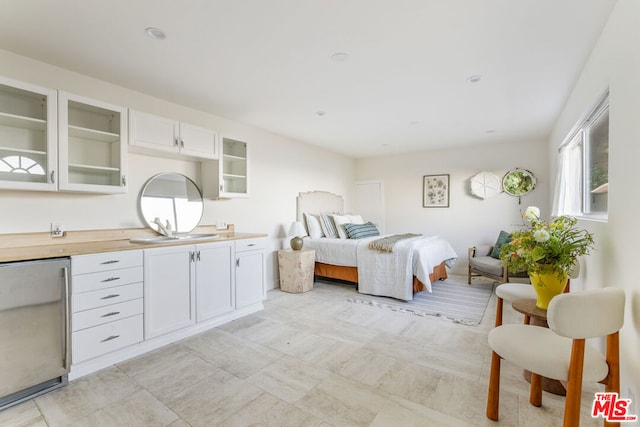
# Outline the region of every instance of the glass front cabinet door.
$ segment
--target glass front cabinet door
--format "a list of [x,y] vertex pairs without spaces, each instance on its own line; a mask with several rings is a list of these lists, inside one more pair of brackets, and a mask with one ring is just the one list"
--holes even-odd
[[54,191],[57,187],[57,150],[56,91],[0,77],[0,189]]
[[125,107],[120,107],[61,92],[58,96],[59,108],[59,162],[60,176],[59,189],[65,191],[73,191],[103,193],[125,193],[127,189],[126,175],[127,133],[128,114]]
[[221,143],[220,156],[219,161],[203,163],[202,170],[204,196],[208,198],[249,198],[248,170],[248,150],[247,143],[239,140],[223,137]]

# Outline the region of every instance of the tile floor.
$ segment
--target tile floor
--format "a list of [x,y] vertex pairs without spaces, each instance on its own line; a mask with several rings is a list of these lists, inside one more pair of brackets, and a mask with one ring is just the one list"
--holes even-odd
[[[494,323],[495,299],[493,295],[481,326],[476,327],[457,324],[435,317],[423,317],[348,302],[346,298],[355,292],[353,286],[316,282],[313,290],[303,294],[287,294],[278,290],[270,291],[263,311],[229,323],[202,334],[71,382],[68,386],[0,412],[0,426],[326,426],[560,426],[563,409],[562,397],[544,393],[542,408],[534,408],[528,404],[528,385],[522,378],[522,370],[503,362],[500,422],[485,419],[485,404],[490,355],[486,335]],[[588,416],[594,392],[602,389],[592,385],[584,394],[581,426],[602,425]],[[508,308],[505,314],[505,322],[521,322],[521,315]]]

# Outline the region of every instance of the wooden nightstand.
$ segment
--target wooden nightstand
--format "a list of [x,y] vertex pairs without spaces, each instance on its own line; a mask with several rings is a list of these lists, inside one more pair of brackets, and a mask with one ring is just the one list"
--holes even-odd
[[280,290],[293,293],[305,292],[313,289],[314,268],[315,260],[315,251],[306,249],[298,250],[285,249],[278,251],[278,258],[280,281]]

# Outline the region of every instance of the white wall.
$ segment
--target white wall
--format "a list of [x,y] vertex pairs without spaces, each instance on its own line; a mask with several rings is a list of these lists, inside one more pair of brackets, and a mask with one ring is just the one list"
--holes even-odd
[[[249,181],[251,197],[245,199],[223,200],[206,200],[202,224],[215,224],[217,218],[235,224],[237,232],[268,233],[270,240],[267,262],[267,287],[272,288],[277,282],[277,259],[273,252],[283,246],[284,230],[296,217],[296,197],[299,192],[314,190],[324,190],[344,195],[347,203],[352,194],[355,177],[355,160],[316,147],[291,140],[255,128],[158,99],[141,93],[0,50],[0,75],[50,88],[59,89],[91,98],[212,128],[248,143],[250,151]],[[128,168],[129,193],[120,195],[93,195],[50,192],[0,191],[0,233],[47,232],[51,221],[62,222],[67,230],[106,229],[144,226],[137,210],[137,197],[144,183],[155,174],[170,171],[183,173],[202,185],[199,162],[169,159],[130,153]]]
[[640,63],[640,3],[636,0],[619,0],[600,38],[580,76],[553,131],[550,141],[550,161],[555,161],[558,147],[569,130],[596,101],[600,93],[609,85],[610,90],[609,213],[608,222],[581,221],[581,225],[595,233],[596,250],[584,260],[584,266],[579,285],[583,288],[620,287],[626,290],[627,302],[625,324],[621,332],[622,397],[634,399],[635,414],[640,414],[640,283],[637,278],[638,246],[640,239],[640,227],[638,217],[640,206],[638,186],[638,165],[640,161]]
[[[384,182],[385,214],[386,233],[417,232],[427,235],[439,235],[449,240],[460,258],[453,271],[466,274],[468,248],[474,245],[494,243],[501,229],[510,231],[522,223],[520,214],[528,205],[536,205],[544,212],[548,212],[549,186],[546,142],[540,141],[488,145],[481,148],[473,147],[449,150],[429,151],[357,160],[357,180],[380,180]],[[530,193],[522,197],[520,206],[517,199],[504,193],[484,200],[470,194],[470,178],[482,171],[492,172],[500,178],[509,170],[517,167],[529,170],[538,178],[537,187]],[[422,208],[422,189],[423,175],[450,174],[450,208]]]

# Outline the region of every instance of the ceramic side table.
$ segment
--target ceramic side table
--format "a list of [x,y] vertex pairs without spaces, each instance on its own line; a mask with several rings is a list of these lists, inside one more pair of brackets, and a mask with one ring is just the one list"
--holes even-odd
[[314,268],[315,260],[315,251],[306,249],[298,250],[284,249],[278,251],[278,258],[280,281],[280,290],[287,292],[296,293],[305,292],[313,289]]

